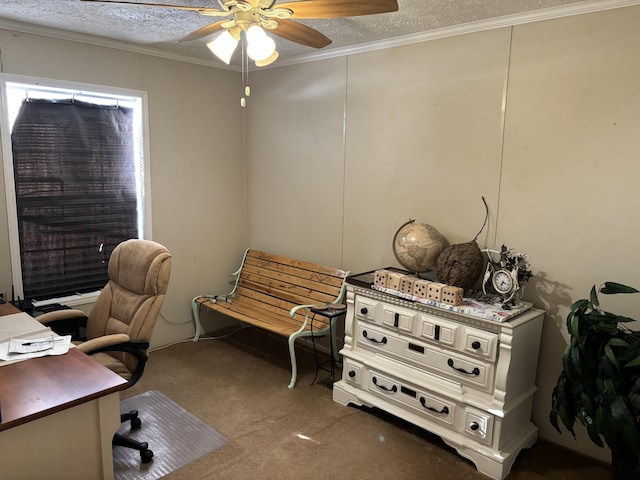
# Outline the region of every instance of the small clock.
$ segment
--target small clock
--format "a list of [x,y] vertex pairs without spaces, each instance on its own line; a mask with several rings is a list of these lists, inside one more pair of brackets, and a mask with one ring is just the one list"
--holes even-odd
[[507,268],[496,266],[489,261],[483,280],[482,286],[484,294],[488,294],[487,287],[489,286],[501,297],[501,301],[506,304],[509,302],[519,293],[521,286],[515,277],[512,271]]
[[511,274],[512,273],[505,269],[499,269],[494,271],[491,279],[493,286],[497,293],[505,297],[509,296],[509,294],[513,291],[515,286],[513,278]]
[[500,250],[486,249],[481,251],[487,253],[487,261],[486,268],[482,282],[482,289],[485,295],[491,296],[496,293],[503,304],[502,308],[507,309],[516,304],[522,296],[524,284],[532,276],[528,262],[525,254],[515,253],[503,244]]

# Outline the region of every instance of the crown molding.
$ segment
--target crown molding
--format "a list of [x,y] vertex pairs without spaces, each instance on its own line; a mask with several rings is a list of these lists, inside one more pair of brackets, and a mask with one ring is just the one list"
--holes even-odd
[[276,65],[268,66],[263,68],[271,68],[327,59],[423,42],[476,32],[566,17],[637,5],[640,4],[640,0],[594,0],[556,7],[551,7],[530,12],[520,13],[479,21],[391,38],[379,41],[366,43],[342,48],[337,48],[310,54],[279,60]]
[[15,21],[0,18],[0,29],[2,29],[63,40],[88,44],[106,48],[110,48],[159,57],[185,62],[224,69],[233,70],[238,70],[235,68],[221,65],[214,59],[208,60],[196,57],[177,54],[160,49],[111,39],[46,27]]
[[[261,70],[345,56],[394,47],[424,42],[453,36],[518,25],[631,6],[640,4],[640,0],[591,0],[557,7],[553,7],[458,25],[346,47],[342,47],[278,60],[275,64],[260,68]],[[212,58],[211,60],[177,54],[160,49],[104,38],[4,19],[0,19],[0,29],[20,32],[121,50],[227,70],[240,72],[240,65],[225,65]],[[257,70],[256,66],[249,70]]]

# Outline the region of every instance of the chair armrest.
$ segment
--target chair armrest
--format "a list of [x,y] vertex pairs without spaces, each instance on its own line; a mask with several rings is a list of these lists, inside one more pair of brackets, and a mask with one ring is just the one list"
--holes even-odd
[[66,335],[71,334],[74,341],[80,340],[84,340],[83,328],[86,328],[88,318],[83,311],[74,309],[62,309],[45,313],[36,317],[41,324],[49,326],[53,331],[60,335]]
[[128,379],[129,386],[134,385],[141,377],[148,359],[146,351],[150,345],[148,341],[142,340],[130,340],[129,336],[125,334],[114,334],[92,339],[77,345],[78,350],[89,355],[104,352],[122,352],[132,355],[136,360],[135,368],[130,379]]
[[112,334],[105,336],[94,338],[77,345],[77,349],[89,355],[98,351],[104,351],[110,347],[121,344],[126,344],[130,339],[128,335],[124,334]]
[[86,319],[86,315],[83,311],[74,309],[66,309],[62,310],[58,310],[42,314],[35,318],[42,324],[46,325],[63,320],[74,319]]

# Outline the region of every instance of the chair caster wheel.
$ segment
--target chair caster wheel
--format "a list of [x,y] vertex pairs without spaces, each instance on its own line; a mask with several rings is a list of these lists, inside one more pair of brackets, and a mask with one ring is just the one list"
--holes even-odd
[[137,417],[135,417],[130,420],[130,424],[132,429],[137,429],[141,427],[142,423],[141,419]]
[[147,449],[146,450],[142,450],[140,453],[141,459],[141,463],[148,463],[152,460],[154,455],[152,450]]

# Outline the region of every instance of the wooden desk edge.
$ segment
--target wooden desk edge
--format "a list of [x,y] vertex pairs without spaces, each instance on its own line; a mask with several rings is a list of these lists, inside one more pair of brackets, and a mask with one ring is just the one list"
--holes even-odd
[[[99,398],[126,389],[128,382],[126,380],[94,360],[90,360],[98,367],[105,370],[103,373],[111,378],[106,380],[106,388],[98,388],[87,394],[28,414],[5,420],[5,415],[3,414],[3,419],[0,423],[0,432],[14,427],[73,407]],[[60,357],[68,356],[80,358],[83,357],[89,358],[91,357],[72,347],[65,355]],[[33,359],[27,360],[19,363],[24,363],[56,358],[57,357],[41,357]],[[12,364],[0,368],[9,368],[18,364]],[[3,404],[0,403],[0,412],[3,412]],[[85,358],[80,360],[84,362]]]

